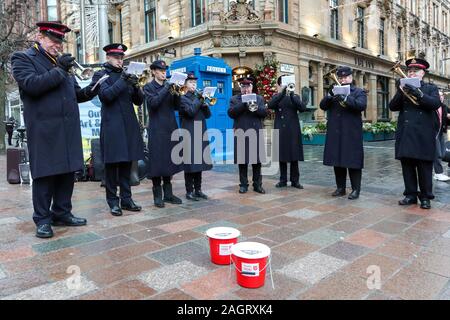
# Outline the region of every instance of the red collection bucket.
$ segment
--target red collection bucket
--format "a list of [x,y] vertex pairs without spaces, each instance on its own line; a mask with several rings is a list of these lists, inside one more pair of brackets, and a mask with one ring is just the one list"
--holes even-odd
[[270,249],[269,247],[263,244],[255,242],[242,242],[232,246],[231,251],[232,257],[236,270],[237,282],[240,286],[248,288],[258,288],[264,286],[265,280],[266,269],[269,263]]
[[221,265],[228,265],[232,263],[230,258],[231,252],[231,247],[236,244],[240,235],[240,231],[234,228],[226,227],[217,227],[206,230],[206,234],[209,238],[210,248],[211,261],[216,264]]

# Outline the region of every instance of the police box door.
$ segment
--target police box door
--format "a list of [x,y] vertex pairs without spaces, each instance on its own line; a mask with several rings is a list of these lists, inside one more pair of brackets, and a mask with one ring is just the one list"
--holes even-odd
[[[229,100],[231,92],[227,92],[231,89],[227,84],[227,78],[222,75],[216,76],[210,73],[201,72],[201,82],[198,86],[202,89],[206,87],[217,87],[215,98],[217,98],[217,103],[213,106],[210,107],[212,116],[207,121],[207,125],[208,129],[219,129],[222,135],[223,147],[222,153],[218,150],[212,150],[212,159],[219,161],[225,161],[226,157],[232,157],[232,153],[231,155],[226,154],[227,147],[227,143],[234,143],[226,140],[226,130],[232,128],[232,119],[228,117],[228,110]],[[228,146],[228,150],[233,150],[230,146]],[[209,139],[211,143],[212,138],[210,135]]]

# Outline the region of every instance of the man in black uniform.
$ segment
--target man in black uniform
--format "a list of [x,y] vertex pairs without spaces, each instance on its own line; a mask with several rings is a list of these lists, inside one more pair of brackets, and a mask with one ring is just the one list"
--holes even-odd
[[[170,86],[166,79],[166,74],[167,64],[161,60],[156,60],[150,66],[154,80],[143,87],[149,115],[148,131],[149,167],[147,177],[153,180],[153,189],[154,203],[156,207],[164,207],[164,202],[168,202],[174,204],[181,204],[182,200],[173,194],[171,180],[173,175],[183,170],[182,164],[174,163],[171,156],[171,152],[178,142],[171,139],[173,133],[178,130],[178,126],[175,115],[175,110],[179,110],[180,98],[178,95],[170,93]],[[163,186],[161,189],[161,177],[163,181]],[[162,194],[164,190],[164,199]]]
[[279,142],[278,140],[279,152],[280,180],[276,185],[277,188],[287,187],[287,164],[290,163],[290,176],[291,186],[300,189],[304,188],[299,182],[299,172],[298,161],[304,161],[301,129],[298,116],[298,112],[306,112],[306,106],[301,100],[299,95],[295,94],[293,90],[288,91],[286,86],[282,87],[282,77],[280,76],[277,81],[278,89],[279,93],[274,96],[269,103],[268,108],[275,110],[275,114],[274,129],[279,130]]
[[83,160],[80,121],[79,111],[77,102],[82,102],[90,100],[97,94],[92,84],[81,90],[74,76],[69,72],[73,65],[74,58],[69,54],[60,54],[63,48],[62,44],[65,34],[71,30],[66,26],[58,22],[38,22],[39,32],[37,36],[37,42],[28,50],[14,53],[11,59],[13,75],[18,84],[22,101],[24,105],[24,115],[29,153],[31,174],[33,178],[32,193],[34,212],[33,219],[37,227],[36,237],[49,238],[53,236],[51,225],[77,226],[86,225],[86,219],[78,218],[73,216],[71,199],[74,185],[74,172],[83,169]]
[[[433,161],[435,160],[436,144],[437,124],[435,120],[435,112],[440,106],[440,102],[438,88],[433,84],[423,82],[423,78],[430,64],[425,60],[417,58],[405,61],[408,71],[407,78],[418,78],[421,82],[421,87],[419,88],[406,84],[403,88],[403,92],[399,86],[397,92],[389,104],[390,111],[400,111],[396,133],[395,152],[395,158],[401,161],[403,177],[405,186],[404,194],[405,198],[399,201],[399,205],[406,205],[417,204],[417,196],[421,203],[420,207],[423,209],[430,209],[431,205],[430,200],[435,198],[432,191],[432,177]],[[416,191],[419,183],[420,192]],[[411,99],[415,99],[416,103],[412,103]]]
[[[207,139],[207,132],[206,119],[210,118],[211,114],[209,107],[201,96],[196,92],[197,86],[197,78],[193,73],[189,73],[186,80],[186,84],[188,91],[185,95],[181,96],[180,103],[180,110],[179,112],[182,129],[186,130],[187,136],[183,136],[183,140],[188,139],[184,145],[184,169],[186,196],[188,200],[198,201],[200,199],[208,199],[207,195],[203,193],[201,189],[202,177],[202,171],[212,170],[212,162],[210,156],[209,142]],[[196,126],[200,126],[201,135],[196,132]],[[197,146],[202,148],[196,148]]]
[[361,186],[362,169],[364,164],[362,121],[362,112],[367,108],[367,96],[364,90],[353,85],[352,69],[348,67],[342,66],[337,69],[336,73],[338,80],[341,85],[350,85],[350,94],[346,96],[340,94],[334,95],[332,88],[328,95],[324,97],[320,103],[320,108],[328,112],[328,119],[323,164],[329,166],[333,166],[334,170],[337,188],[331,196],[344,196],[346,193],[346,185],[347,169],[349,174],[351,183],[352,191],[347,199],[353,200],[359,198]]
[[[144,146],[135,110],[133,105],[141,105],[143,101],[143,93],[138,84],[138,76],[128,74],[123,68],[123,58],[127,48],[124,44],[114,43],[102,48],[106,53],[107,62],[103,65],[104,69],[94,74],[94,81],[107,74],[109,77],[100,85],[99,96],[102,106],[102,116],[100,138],[103,161],[105,165],[105,176],[106,198],[112,215],[117,216],[122,215],[122,209],[132,211],[140,211],[142,207],[135,204],[132,198],[130,183],[130,176],[132,161],[143,159]],[[120,185],[120,207],[117,192],[117,185]]]
[[242,78],[240,81],[241,94],[237,95],[231,97],[230,104],[228,111],[228,115],[234,120],[233,128],[235,132],[234,145],[234,159],[239,168],[240,186],[239,193],[246,193],[248,190],[248,165],[251,164],[253,172],[253,188],[255,192],[262,193],[266,193],[262,186],[261,165],[265,151],[264,146],[264,136],[262,133],[263,126],[262,121],[267,115],[267,110],[264,103],[264,99],[260,95],[256,95],[256,100],[253,105],[249,103],[242,102],[242,95],[252,94],[253,87],[252,80],[247,78]]
[[8,145],[11,146],[12,146],[12,137],[14,129],[15,124],[15,120],[14,117],[11,117],[7,120],[9,121],[4,121],[5,125],[5,129],[8,135]]

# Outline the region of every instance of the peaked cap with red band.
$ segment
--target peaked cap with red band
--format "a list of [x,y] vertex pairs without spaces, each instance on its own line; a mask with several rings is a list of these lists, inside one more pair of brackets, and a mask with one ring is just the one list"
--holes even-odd
[[426,60],[418,58],[413,58],[406,61],[405,64],[407,67],[408,68],[416,68],[425,70],[429,68],[430,66],[428,62]]
[[63,24],[59,21],[42,21],[35,24],[38,26],[40,32],[42,32],[49,36],[55,40],[60,41],[64,41],[65,33],[67,33],[71,31],[71,29],[67,26]]
[[106,46],[102,49],[106,52],[107,55],[124,55],[126,50],[127,50],[127,46],[123,44],[118,43],[114,43]]

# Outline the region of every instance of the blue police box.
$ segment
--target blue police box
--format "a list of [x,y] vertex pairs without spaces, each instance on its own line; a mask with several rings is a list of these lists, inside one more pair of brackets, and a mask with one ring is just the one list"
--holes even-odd
[[[232,119],[228,117],[227,111],[232,93],[232,70],[222,59],[205,56],[201,56],[201,48],[194,48],[194,56],[176,60],[170,65],[169,74],[173,72],[179,72],[186,73],[193,72],[197,78],[197,88],[202,89],[206,87],[217,87],[215,95],[217,102],[215,105],[210,107],[212,115],[207,121],[207,125],[208,129],[219,129],[222,135],[223,147],[223,151],[216,150],[212,150],[212,157],[214,161],[224,161],[227,159],[233,159],[233,139],[227,139],[226,133],[228,129],[232,129]],[[210,136],[210,141],[214,139]]]

